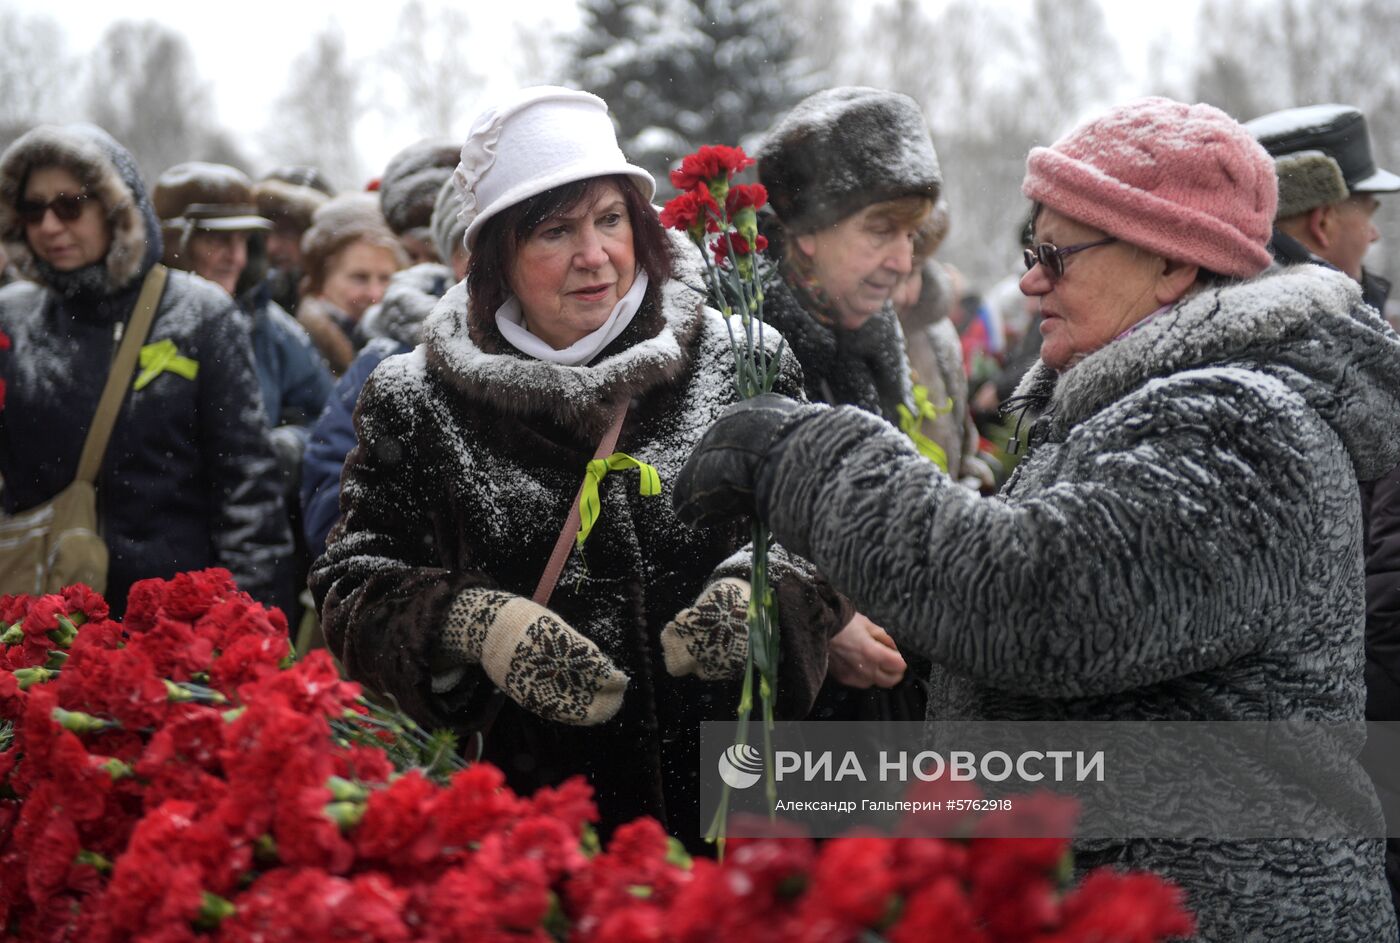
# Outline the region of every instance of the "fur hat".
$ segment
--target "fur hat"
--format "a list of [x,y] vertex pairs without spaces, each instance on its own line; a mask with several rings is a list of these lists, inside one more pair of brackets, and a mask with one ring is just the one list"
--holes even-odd
[[328,197],[334,197],[336,192],[322,172],[314,167],[303,165],[287,165],[273,169],[263,176],[262,181],[279,181],[297,186],[309,187],[320,192]]
[[314,292],[325,282],[326,268],[331,258],[354,242],[364,240],[393,251],[402,267],[408,261],[397,238],[384,221],[377,196],[370,193],[350,193],[331,199],[316,211],[310,228],[303,234],[301,242],[302,268],[306,283]]
[[[165,247],[165,264],[177,269],[194,270],[189,250],[190,239],[197,231],[218,232],[265,232],[272,228],[271,221],[257,214],[251,181],[242,171],[230,166],[195,161],[177,164],[161,174],[153,190],[152,199],[157,215],[161,218]],[[266,271],[266,249],[262,240],[249,240],[248,260],[235,292],[239,293],[262,279]]]
[[27,240],[24,226],[16,211],[31,172],[40,167],[61,167],[72,173],[81,184],[101,201],[112,238],[105,260],[105,289],[114,292],[127,287],[161,258],[162,246],[159,224],[133,157],[107,133],[94,125],[77,124],[61,126],[45,125],[34,128],[13,142],[0,157],[0,242],[14,265],[28,277],[43,281]]
[[1322,152],[1313,150],[1284,155],[1276,158],[1275,165],[1279,180],[1279,202],[1275,219],[1285,219],[1318,207],[1344,200],[1350,195],[1341,168],[1335,159]]
[[1275,159],[1279,181],[1279,204],[1276,218],[1284,219],[1315,208],[1345,199],[1353,193],[1400,191],[1400,177],[1375,166],[1365,116],[1357,109],[1346,105],[1326,104],[1286,109],[1256,118],[1244,125]]
[[1068,217],[1160,255],[1198,265],[1220,274],[1253,277],[1270,265],[1269,243],[1278,195],[1273,160],[1243,126],[1218,109],[1206,104],[1190,105],[1154,96],[1119,106],[1069,132],[1051,146],[1031,149],[1022,188],[1023,195]]
[[553,86],[541,86],[523,89],[481,112],[473,122],[453,177],[461,198],[466,242],[470,249],[482,225],[493,216],[522,201],[562,185],[601,176],[624,175],[632,177],[648,201],[655,195],[655,181],[648,172],[628,162],[618,146],[615,130],[604,100],[590,93]]
[[390,228],[398,235],[429,226],[433,211],[435,199],[442,184],[450,177],[458,162],[459,146],[448,138],[429,138],[417,142],[402,150],[391,159],[380,180],[379,192],[382,212]]
[[281,180],[267,179],[256,184],[253,189],[254,200],[258,213],[272,221],[277,226],[285,226],[303,233],[311,226],[314,213],[331,198],[314,187],[289,183]]
[[768,192],[770,203],[786,229],[794,233],[812,232],[830,226],[872,204],[910,196],[937,200],[941,186],[940,170],[924,116],[913,99],[899,93],[867,87],[842,87],[819,92],[803,100],[769,133],[758,153],[758,175]]
[[451,265],[452,255],[457,248],[465,246],[466,223],[460,216],[460,197],[455,185],[451,179],[446,179],[438,190],[431,220],[433,237],[443,264]]

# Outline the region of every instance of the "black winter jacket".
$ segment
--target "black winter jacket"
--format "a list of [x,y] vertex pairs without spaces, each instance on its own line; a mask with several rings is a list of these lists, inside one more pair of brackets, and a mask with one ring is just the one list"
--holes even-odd
[[[161,254],[159,231],[144,187],[127,152],[97,128],[38,128],[11,148],[0,171],[0,229],[8,252],[41,281],[13,284],[0,291],[0,328],[11,337],[12,348],[0,356],[0,376],[8,386],[5,407],[0,413],[0,472],[4,479],[3,508],[18,512],[50,499],[71,481],[115,351],[115,339],[131,316],[144,276]],[[253,361],[248,322],[226,291],[187,272],[171,272],[146,343],[172,340],[179,354],[198,363],[193,380],[169,370],[126,394],[96,486],[101,530],[111,553],[107,592],[114,611],[123,612],[128,588],[137,580],[212,566],[228,567],[241,588],[268,604],[288,605],[291,586],[281,586],[278,563],[291,552],[290,532],[277,486]],[[53,273],[31,257],[15,214],[15,201],[33,167],[68,166],[107,207],[114,237],[105,260],[76,273]]]

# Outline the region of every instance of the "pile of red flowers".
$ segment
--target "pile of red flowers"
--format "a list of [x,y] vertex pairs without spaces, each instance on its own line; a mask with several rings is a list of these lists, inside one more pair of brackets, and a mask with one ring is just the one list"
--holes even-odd
[[732,841],[724,864],[688,858],[652,819],[621,827],[604,852],[590,829],[597,812],[581,779],[525,798],[512,793],[492,766],[402,768],[407,727],[380,724],[323,651],[292,662],[285,620],[237,591],[227,571],[211,570],[135,585],[123,624],[110,619],[106,601],[81,585],[43,598],[0,596],[0,936],[24,940],[142,941],[513,941],[928,940],[1148,943],[1193,929],[1175,889],[1151,876],[1096,873],[1072,890],[1064,885],[1064,841],[844,838],[818,845],[805,839]]

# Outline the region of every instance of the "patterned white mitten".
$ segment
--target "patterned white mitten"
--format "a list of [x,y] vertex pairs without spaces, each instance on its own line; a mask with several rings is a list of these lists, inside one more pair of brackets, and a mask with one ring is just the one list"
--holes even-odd
[[476,588],[463,591],[452,604],[435,659],[434,690],[442,690],[441,681],[459,676],[463,665],[479,664],[488,677],[516,703],[544,719],[575,725],[597,725],[610,719],[619,710],[629,678],[593,643],[549,610],[524,597],[501,591]]
[[681,611],[662,631],[661,640],[666,669],[673,676],[680,677],[693,673],[703,680],[731,680],[741,676],[746,663],[749,645],[747,615],[751,592],[749,581],[727,577],[706,586],[693,606]]

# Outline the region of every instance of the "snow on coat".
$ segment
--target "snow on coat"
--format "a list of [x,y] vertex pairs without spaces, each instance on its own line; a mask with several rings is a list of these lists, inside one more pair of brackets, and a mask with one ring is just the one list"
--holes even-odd
[[[195,380],[168,371],[126,394],[96,485],[100,525],[110,552],[107,597],[120,612],[133,581],[212,566],[228,567],[240,587],[264,602],[287,606],[291,601],[290,572],[282,567],[293,549],[254,370],[248,323],[229,295],[218,286],[185,272],[171,272],[146,343],[168,341],[199,366]],[[106,260],[92,267],[101,277],[69,281],[97,291],[66,296],[44,283],[15,283],[0,291],[0,327],[13,343],[0,359],[0,375],[7,387],[5,410],[0,411],[0,472],[4,482],[3,505],[7,512],[23,511],[51,498],[71,482],[115,351],[115,332],[131,315],[145,274],[160,256],[161,243],[150,201],[129,154],[102,131],[80,128],[38,128],[7,150],[0,182],[0,229],[13,234],[14,201],[30,168],[48,165],[66,166],[103,200],[114,235]]]
[[[733,717],[739,685],[672,678],[665,672],[659,640],[661,629],[717,575],[746,575],[747,524],[689,530],[675,519],[669,493],[682,463],[707,426],[737,398],[728,331],[718,314],[701,306],[701,294],[674,278],[651,290],[634,320],[591,366],[568,367],[528,358],[509,347],[493,323],[468,325],[465,284],[450,289],[426,325],[424,344],[411,353],[386,359],[364,385],[356,415],[357,445],[346,461],[341,493],[342,518],[311,576],[329,643],[353,678],[392,695],[424,724],[472,730],[492,699],[493,687],[477,669],[466,683],[441,697],[430,692],[430,659],[453,600],[467,587],[490,586],[531,596],[618,397],[632,402],[616,449],[658,468],[663,494],[641,497],[635,473],[611,473],[600,486],[602,512],[582,554],[572,553],[549,605],[562,619],[595,642],[631,679],[619,715],[598,727],[576,728],[545,721],[507,700],[485,738],[485,757],[501,765],[514,788],[527,789],[584,772],[595,787],[606,830],[640,815],[655,815],[693,847],[698,846],[699,721]],[[774,556],[784,641],[782,689],[789,716],[802,716],[825,671],[825,640],[850,614],[822,580],[780,550]],[[779,388],[800,396],[798,364],[786,356]]]
[[[803,422],[770,452],[759,500],[779,540],[810,559],[863,611],[936,662],[929,716],[943,720],[1271,720],[1360,721],[1363,709],[1363,579],[1357,478],[1375,478],[1400,459],[1393,423],[1400,412],[1400,340],[1363,301],[1354,281],[1319,267],[1301,266],[1240,284],[1204,290],[1059,375],[1038,363],[1022,383],[1016,399],[1035,414],[1028,453],[998,497],[982,499],[935,473],[898,434],[854,410],[835,410]],[[1354,941],[1395,938],[1395,918],[1382,870],[1382,841],[1169,842],[1133,840],[1081,853],[1080,866],[1117,863],[1153,869],[1185,886],[1205,940],[1272,939]],[[884,487],[867,486],[877,468]],[[885,534],[878,546],[863,535]]]

